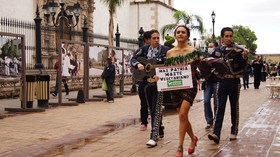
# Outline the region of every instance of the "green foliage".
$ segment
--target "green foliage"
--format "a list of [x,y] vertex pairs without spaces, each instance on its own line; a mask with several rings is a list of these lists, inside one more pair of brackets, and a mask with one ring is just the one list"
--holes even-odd
[[3,45],[1,49],[2,50],[1,57],[3,58],[5,56],[11,56],[18,57],[19,55],[18,50],[17,52],[17,47],[14,43],[13,40],[9,40],[4,44]]
[[173,43],[175,42],[175,38],[171,36],[169,36],[168,33],[165,37],[166,42],[165,40],[164,45],[170,48],[170,49],[174,47]]
[[172,57],[166,58],[164,60],[164,64],[167,65],[175,65],[185,63],[187,63],[195,59],[197,59],[201,57],[201,55],[202,57],[204,53],[197,50],[196,50],[191,53],[186,54],[184,55],[180,55]]
[[202,34],[204,30],[203,22],[202,18],[198,15],[187,14],[185,11],[176,11],[173,15],[174,20],[175,18],[175,23],[171,24],[164,25],[160,30],[162,37],[164,37],[166,33],[173,31],[181,22],[181,20],[184,24],[190,28],[190,31],[194,30],[198,31]]
[[257,39],[257,38],[254,31],[252,31],[249,27],[245,27],[241,25],[233,25],[232,28],[234,32],[233,40],[236,42],[241,45],[246,45],[247,48],[249,48],[251,53],[255,54],[257,48],[257,44],[256,46],[255,42]]

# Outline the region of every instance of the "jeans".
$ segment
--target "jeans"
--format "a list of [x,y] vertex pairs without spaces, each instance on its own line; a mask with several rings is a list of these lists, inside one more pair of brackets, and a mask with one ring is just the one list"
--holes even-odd
[[214,124],[214,129],[213,133],[220,137],[223,122],[227,99],[228,96],[229,98],[231,110],[231,124],[232,122],[231,130],[231,134],[237,135],[238,134],[239,116],[239,105],[240,87],[241,87],[239,78],[232,78],[228,79],[220,79],[217,84],[216,95],[217,93],[217,105],[216,118]]
[[[217,84],[218,83],[214,82],[207,81],[206,84],[206,86],[204,90],[204,113],[207,124],[213,124],[214,118],[214,116],[213,116],[216,112],[217,107],[216,102],[216,98],[214,94],[216,90],[216,86]],[[211,98],[213,94],[214,96],[214,112],[212,112],[211,102]]]
[[244,89],[249,88],[249,74],[243,74],[243,83]]
[[[62,76],[62,81],[64,85],[66,94],[67,96],[69,93],[69,91],[67,82],[66,78],[63,78]],[[58,77],[56,77],[56,81],[55,90],[54,94],[57,95],[58,93]]]

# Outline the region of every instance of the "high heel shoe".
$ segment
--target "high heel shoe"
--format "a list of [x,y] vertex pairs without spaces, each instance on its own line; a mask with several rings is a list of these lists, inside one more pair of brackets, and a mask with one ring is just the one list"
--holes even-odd
[[198,138],[195,136],[194,140],[195,138],[195,147],[194,148],[188,148],[188,154],[193,154],[195,152],[195,148],[197,146]]
[[[178,146],[176,154],[176,157],[183,157],[183,146]],[[177,153],[180,153],[182,155],[177,155]]]

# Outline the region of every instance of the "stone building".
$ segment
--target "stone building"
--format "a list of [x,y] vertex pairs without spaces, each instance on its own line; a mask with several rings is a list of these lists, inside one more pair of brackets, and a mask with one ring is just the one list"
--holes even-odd
[[[1,16],[0,31],[5,32],[21,34],[25,34],[26,38],[26,45],[28,49],[27,55],[34,61],[35,57],[35,36],[34,19],[36,15],[36,10],[38,5],[40,16],[42,19],[42,54],[43,64],[48,68],[52,68],[54,58],[57,56],[57,49],[60,38],[60,27],[53,27],[51,23],[47,23],[42,9],[44,4],[54,1],[52,0],[1,0],[0,13]],[[114,16],[114,29],[115,31],[118,24],[121,40],[121,47],[125,47],[135,49],[137,48],[137,40],[139,36],[139,28],[141,27],[145,30],[156,29],[160,30],[161,27],[169,23],[173,23],[173,14],[176,10],[173,8],[174,0],[152,0],[149,4],[144,0],[125,0],[122,6],[117,8],[116,13]],[[82,8],[82,11],[80,16],[78,25],[75,27],[70,29],[65,26],[63,39],[78,41],[82,41],[82,28],[86,19],[88,26],[89,38],[89,42],[100,44],[108,44],[108,24],[109,18],[108,7],[99,0],[78,0]],[[65,6],[72,5],[78,1],[76,0],[67,0]],[[59,0],[54,0],[55,2],[59,2]],[[13,23],[19,23],[18,26]],[[34,64],[29,61],[30,65]],[[28,28],[24,26],[28,24]]]

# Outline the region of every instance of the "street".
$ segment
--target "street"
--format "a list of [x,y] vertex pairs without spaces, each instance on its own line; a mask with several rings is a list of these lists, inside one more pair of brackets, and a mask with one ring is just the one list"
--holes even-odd
[[[164,110],[164,116],[163,123],[165,127],[165,136],[162,140],[158,142],[158,146],[154,148],[147,148],[146,143],[150,134],[150,124],[147,131],[139,131],[139,110],[140,108],[138,95],[126,95],[121,98],[116,98],[115,103],[108,103],[100,101],[87,102],[78,106],[63,106],[48,108],[46,112],[21,115],[9,117],[0,120],[0,137],[1,141],[0,146],[0,157],[46,156],[69,157],[116,157],[145,157],[158,156],[167,157],[174,156],[177,148],[178,136],[178,116],[174,110]],[[240,108],[240,123],[239,128],[241,138],[234,142],[229,142],[228,135],[229,135],[230,121],[229,107],[227,106],[221,137],[220,144],[215,144],[207,138],[209,132],[204,129],[206,125],[204,118],[203,105],[201,101],[193,105],[190,112],[190,118],[195,134],[199,139],[195,152],[192,156],[236,156],[230,152],[236,146],[230,146],[230,144],[237,144],[241,142],[242,148],[250,148],[247,152],[240,148],[235,152],[239,153],[237,156],[250,156],[251,150],[262,148],[263,153],[255,156],[262,156],[271,151],[272,140],[277,138],[277,129],[279,133],[279,114],[272,113],[274,119],[269,119],[273,129],[268,129],[272,132],[265,132],[271,136],[271,141],[266,140],[263,147],[260,142],[245,144],[241,137],[247,135],[242,132],[245,126],[250,127],[249,123],[254,123],[253,116],[262,111],[267,111],[263,106],[269,107],[276,103],[280,104],[278,99],[270,99],[268,92],[263,82],[259,90],[255,90],[251,84],[248,90],[241,89]],[[275,149],[272,149],[274,155],[266,155],[272,157],[276,156],[275,152],[279,154],[279,140],[276,140]],[[187,155],[187,148],[190,141],[186,135],[184,150],[184,154]],[[94,90],[89,94],[103,94],[102,90]],[[280,106],[276,104],[276,109],[269,111],[278,113]],[[202,91],[198,92],[197,99],[202,98]],[[225,148],[227,155],[220,154]],[[249,138],[258,139],[257,135]],[[71,91],[70,96],[76,95]],[[1,100],[2,105],[6,100]],[[271,100],[275,101],[271,105]],[[265,124],[265,121],[260,122]]]

